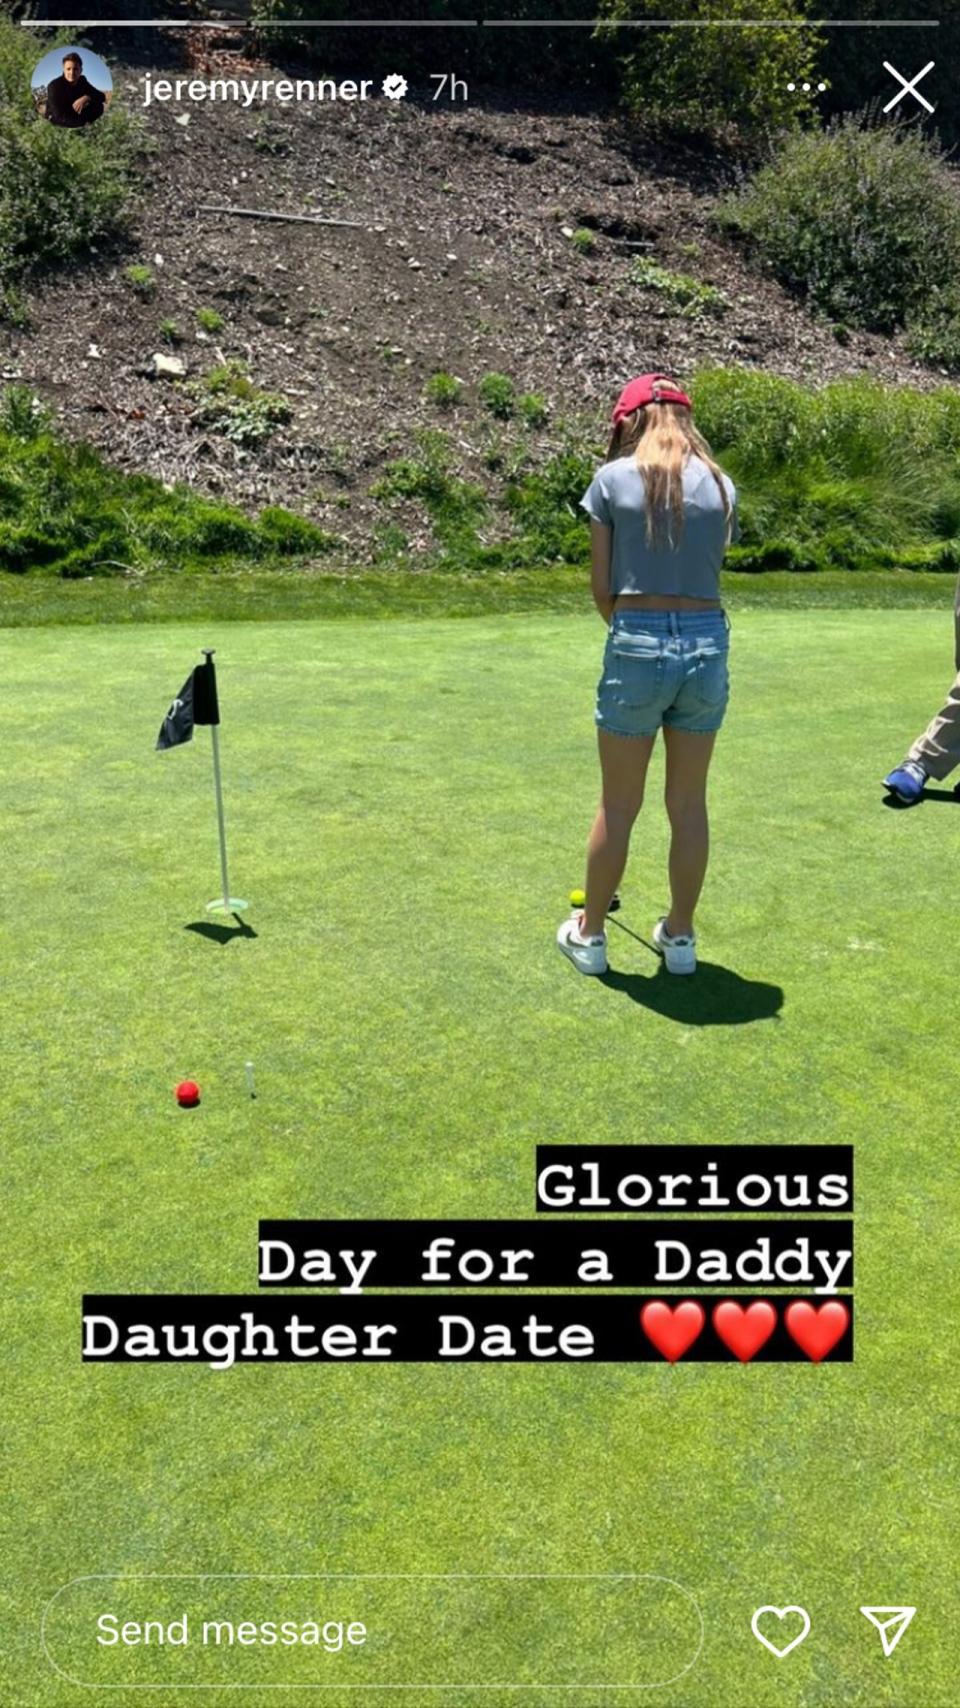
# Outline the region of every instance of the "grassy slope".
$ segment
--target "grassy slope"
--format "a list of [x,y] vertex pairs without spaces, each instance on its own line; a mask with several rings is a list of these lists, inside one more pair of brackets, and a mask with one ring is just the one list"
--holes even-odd
[[[579,979],[551,946],[596,794],[590,720],[600,625],[545,616],[485,621],[21,631],[0,641],[5,684],[0,730],[9,778],[4,955],[20,973],[6,1005],[8,1199],[18,1218],[6,1348],[19,1399],[9,1440],[30,1519],[7,1566],[22,1595],[8,1630],[5,1702],[64,1708],[80,1696],[46,1671],[35,1642],[40,1606],[66,1578],[94,1571],[652,1571],[680,1579],[703,1604],[708,1638],[697,1672],[657,1697],[674,1708],[766,1708],[789,1703],[930,1708],[954,1700],[944,1562],[952,1553],[949,1359],[955,1353],[956,1083],[935,1019],[955,1006],[943,911],[960,820],[937,800],[910,814],[884,810],[876,780],[930,710],[950,670],[950,626],[943,612],[833,612],[735,617],[735,699],[715,770],[716,857],[700,925],[705,966],[692,986],[671,985],[643,946],[615,932],[609,985]],[[858,1355],[854,1367],[303,1369],[80,1368],[77,1355],[80,1291],[251,1291],[258,1215],[525,1216],[533,1206],[533,1142],[654,1139],[852,1141],[858,1145]],[[200,747],[160,757],[149,751],[167,699],[208,637],[220,646],[228,807],[239,893],[250,896],[253,938],[221,945],[188,930],[217,884],[208,754]],[[620,918],[644,933],[664,899],[664,837],[654,784]],[[814,1633],[781,1670],[749,1635],[750,1612],[764,1601],[806,1605]],[[857,1610],[861,1602],[915,1602],[921,1611],[892,1663]],[[169,1090],[187,1072],[204,1082],[203,1107],[184,1117]],[[738,1025],[716,1020],[779,1004],[780,1017]],[[261,1097],[245,1100],[242,1062],[257,1061]]]

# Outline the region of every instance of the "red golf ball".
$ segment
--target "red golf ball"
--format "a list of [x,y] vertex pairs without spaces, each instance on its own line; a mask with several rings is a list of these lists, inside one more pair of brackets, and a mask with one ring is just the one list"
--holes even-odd
[[179,1083],[175,1089],[175,1096],[178,1103],[181,1107],[193,1107],[199,1104],[201,1095],[199,1086],[194,1080],[186,1080]]

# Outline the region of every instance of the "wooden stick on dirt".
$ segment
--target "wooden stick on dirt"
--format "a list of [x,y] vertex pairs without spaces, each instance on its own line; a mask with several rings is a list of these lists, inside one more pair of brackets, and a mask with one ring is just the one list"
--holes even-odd
[[315,224],[321,226],[348,227],[356,229],[369,229],[365,222],[301,215],[271,211],[258,210],[236,206],[219,204],[198,204],[198,211],[217,213],[274,221]]

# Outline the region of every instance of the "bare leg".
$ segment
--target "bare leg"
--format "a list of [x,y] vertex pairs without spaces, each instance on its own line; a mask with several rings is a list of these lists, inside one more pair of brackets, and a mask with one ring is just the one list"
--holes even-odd
[[715,743],[715,734],[700,734],[665,727],[666,769],[665,803],[671,827],[669,862],[671,905],[665,926],[671,936],[692,935],[695,909],[701,892],[708,862],[709,838],[706,793],[707,775]]
[[602,781],[601,801],[588,843],[585,908],[580,929],[587,935],[599,935],[603,932],[609,905],[625,868],[633,825],[642,804],[647,770],[656,735],[631,737],[619,736],[601,729],[597,732]]

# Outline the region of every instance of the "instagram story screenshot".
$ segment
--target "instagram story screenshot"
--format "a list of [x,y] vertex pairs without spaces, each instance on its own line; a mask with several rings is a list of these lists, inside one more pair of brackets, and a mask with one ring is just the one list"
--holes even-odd
[[960,0],[77,0],[0,0],[0,697],[2,920],[4,1577],[0,1597],[0,1708],[277,1708],[949,1708],[960,1671],[960,1285],[955,869],[960,851]]

